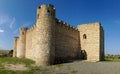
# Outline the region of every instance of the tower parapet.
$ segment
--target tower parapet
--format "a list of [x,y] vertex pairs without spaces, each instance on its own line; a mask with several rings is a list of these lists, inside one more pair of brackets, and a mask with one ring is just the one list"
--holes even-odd
[[51,17],[51,18],[55,18],[56,16],[56,12],[54,6],[50,4],[47,6],[44,4],[43,4],[37,8],[37,20],[40,18],[44,17],[45,15]]
[[27,28],[21,28],[20,31],[19,44],[19,48],[17,50],[17,57],[21,58],[25,58],[25,52],[26,40],[26,34]]

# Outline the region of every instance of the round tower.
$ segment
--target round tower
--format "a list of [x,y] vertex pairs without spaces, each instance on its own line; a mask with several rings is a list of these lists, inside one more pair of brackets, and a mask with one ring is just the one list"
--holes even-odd
[[35,49],[36,51],[35,56],[35,60],[37,65],[42,66],[49,65],[54,63],[55,51],[54,53],[55,49],[54,44],[54,39],[53,35],[54,37],[54,33],[55,17],[55,9],[53,5],[49,5],[47,6],[44,4],[42,5],[39,7],[38,6],[37,12],[37,16],[36,31],[36,35],[37,37],[35,41],[36,45]]
[[25,52],[26,40],[26,30],[28,29],[24,28],[21,28],[20,31],[19,44],[18,43],[19,48],[17,50],[17,57],[22,58],[26,57],[25,56]]

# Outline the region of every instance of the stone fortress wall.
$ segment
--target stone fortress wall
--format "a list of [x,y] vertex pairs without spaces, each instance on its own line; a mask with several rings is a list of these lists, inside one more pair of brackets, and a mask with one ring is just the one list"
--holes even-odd
[[53,5],[49,5],[47,6],[44,4],[39,7],[38,6],[37,13],[36,24],[34,25],[29,29],[25,28],[21,28],[20,31],[20,35],[19,37],[15,37],[14,42],[14,52],[13,56],[16,57],[23,58],[27,58],[31,59],[35,61],[37,65],[42,66],[48,65],[55,64],[63,62],[67,62],[70,60],[81,59],[85,59],[91,61],[99,61],[103,59],[104,57],[104,32],[102,26],[101,27],[100,23],[92,23],[88,24],[78,25],[78,29],[73,27],[62,21],[57,19],[56,17],[56,13],[55,9]]
[[80,44],[79,37],[79,33],[78,29],[76,29],[70,25],[69,25],[66,23],[59,20],[56,20],[55,31],[55,51],[56,61],[60,62],[58,61],[63,60],[63,62],[69,59],[70,60],[75,59],[78,55],[80,51]]
[[80,32],[80,36],[81,46],[81,50],[85,50],[87,54],[86,57],[87,55],[87,60],[91,60],[95,61],[98,60],[103,59],[104,53],[103,55],[104,51],[103,48],[104,50],[104,43],[103,38],[104,40],[103,33],[103,29],[101,25],[99,24],[101,23],[88,23],[90,24],[86,24],[78,25],[78,28]]

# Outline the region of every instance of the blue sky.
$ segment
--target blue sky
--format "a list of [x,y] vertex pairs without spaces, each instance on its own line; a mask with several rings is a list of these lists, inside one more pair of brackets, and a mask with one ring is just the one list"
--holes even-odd
[[13,47],[13,42],[14,36],[18,36],[19,34],[19,28],[22,27],[29,27],[35,23],[36,21],[36,8],[42,4],[44,3],[49,4],[49,3],[54,5],[56,9],[57,17],[58,18],[65,21],[66,22],[73,25],[75,27],[77,27],[78,24],[81,24],[93,22],[101,22],[102,25],[105,31],[105,53],[118,54],[120,54],[120,16],[120,0],[0,0],[0,48],[3,49],[12,49]]

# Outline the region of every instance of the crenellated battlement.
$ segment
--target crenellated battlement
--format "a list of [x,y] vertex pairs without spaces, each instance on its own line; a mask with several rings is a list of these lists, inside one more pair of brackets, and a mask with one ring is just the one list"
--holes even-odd
[[47,6],[45,5],[47,4],[43,4],[37,8],[40,9],[45,7],[50,8],[54,10],[55,10],[55,9],[54,5],[50,4]]
[[[82,59],[86,58],[86,60],[97,61],[99,61],[104,58],[104,31],[100,23],[99,22],[86,24],[78,25],[78,27],[76,28],[69,24],[63,21],[56,18],[56,10],[54,6],[50,4],[49,5],[43,4],[37,8],[37,19],[35,24],[29,28],[20,28],[20,36],[14,38],[14,51],[13,56],[15,57],[24,58],[28,58],[34,60],[38,66],[43,66],[65,62],[77,59]],[[83,53],[81,53],[81,51],[86,51]]]
[[78,29],[67,23],[62,21],[63,20],[60,20],[56,18],[56,22],[57,24],[55,25],[59,25],[59,26],[64,28],[68,30],[78,31]]
[[36,28],[36,24],[34,24],[30,29],[30,30],[34,30]]
[[37,20],[40,19],[42,19],[44,16],[44,19],[46,15],[52,18],[55,18],[56,17],[56,13],[55,8],[53,5],[49,4],[50,5],[43,4],[37,8]]
[[28,29],[27,28],[27,32],[33,31],[36,27],[36,24],[33,25],[33,26]]
[[26,34],[26,33],[28,29],[29,28],[20,28],[20,36]]

